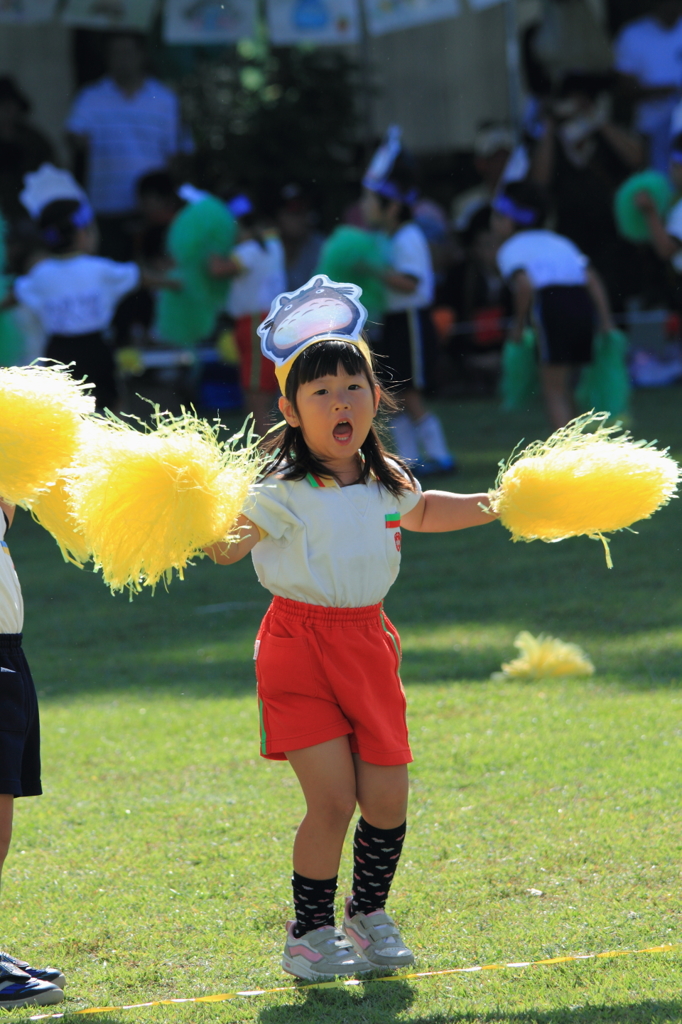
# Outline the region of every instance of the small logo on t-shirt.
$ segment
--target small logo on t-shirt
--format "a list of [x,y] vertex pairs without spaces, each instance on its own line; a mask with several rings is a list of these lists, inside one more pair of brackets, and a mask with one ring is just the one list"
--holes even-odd
[[395,530],[394,538],[396,549],[399,553],[401,550],[401,535],[400,526],[401,518],[398,512],[385,514],[385,522],[386,528]]

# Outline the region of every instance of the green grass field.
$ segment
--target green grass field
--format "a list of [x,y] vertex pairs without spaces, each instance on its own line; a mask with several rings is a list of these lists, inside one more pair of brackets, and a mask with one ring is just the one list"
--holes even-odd
[[[572,1024],[682,1022],[682,952],[306,992],[280,972],[279,959],[289,907],[290,847],[303,805],[288,765],[260,760],[252,656],[254,634],[268,600],[247,561],[229,569],[202,562],[156,597],[112,598],[98,578],[63,564],[51,539],[21,514],[9,538],[26,597],[25,645],[42,700],[45,796],[17,803],[15,834],[0,905],[0,947],[68,972],[67,1010],[288,984],[286,993],[225,1003],[114,1012],[84,1019],[118,1024],[142,1022],[300,1024],[443,1024]],[[405,536],[402,575],[387,600],[387,611],[402,633],[414,761],[408,837],[390,905],[425,970],[656,945],[681,940],[682,590],[680,586],[681,506],[675,501],[633,535],[624,532],[611,543],[615,569],[607,571],[601,546],[586,539],[554,545],[513,545],[499,524],[451,536]],[[521,437],[531,440],[545,431],[541,414],[501,418],[492,403],[461,403],[441,408],[463,468],[455,488],[474,491],[493,485],[497,463]],[[490,681],[520,629],[549,632],[585,646],[599,673],[588,681],[513,684]],[[682,451],[680,391],[637,395],[635,433]],[[351,860],[345,855],[340,889],[347,892]]]

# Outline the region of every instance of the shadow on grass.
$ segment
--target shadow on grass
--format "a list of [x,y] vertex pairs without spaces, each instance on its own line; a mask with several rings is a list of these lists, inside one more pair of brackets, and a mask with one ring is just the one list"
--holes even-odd
[[355,995],[348,991],[322,992],[314,990],[307,994],[302,1004],[263,1008],[258,1015],[259,1024],[323,1024],[351,1024],[355,1020],[383,1024],[456,1024],[600,1024],[677,1024],[682,1018],[682,1000],[672,1001],[645,1000],[629,1004],[609,1005],[587,1005],[550,1010],[504,1011],[475,1013],[471,1012],[458,1013],[453,997],[453,1008],[445,1013],[437,1012],[425,1016],[413,1017],[407,1012],[414,1001],[415,991],[406,983],[397,982],[387,986],[369,985],[361,996]]

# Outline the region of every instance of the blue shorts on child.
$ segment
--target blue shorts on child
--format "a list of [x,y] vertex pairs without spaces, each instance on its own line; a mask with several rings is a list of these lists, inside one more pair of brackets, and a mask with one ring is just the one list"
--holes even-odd
[[29,667],[22,649],[22,634],[0,634],[0,794],[8,794],[16,797],[41,795],[41,781],[39,712],[36,691]]

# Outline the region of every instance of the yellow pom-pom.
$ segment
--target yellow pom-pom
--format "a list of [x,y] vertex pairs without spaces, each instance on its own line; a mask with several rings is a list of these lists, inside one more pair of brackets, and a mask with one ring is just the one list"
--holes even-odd
[[74,460],[83,416],[94,411],[96,401],[87,392],[88,385],[74,381],[66,367],[60,364],[39,366],[0,368],[0,496],[10,503],[30,506],[39,494],[51,486]]
[[40,494],[32,505],[31,512],[36,521],[54,537],[65,560],[82,568],[89,559],[91,554],[81,529],[72,511],[66,478],[61,478],[44,493]]
[[609,567],[611,563],[606,534],[627,528],[639,520],[648,518],[674,496],[680,476],[680,466],[667,454],[642,441],[636,442],[616,426],[605,426],[608,414],[591,412],[579,417],[544,442],[535,442],[501,468],[490,506],[515,540],[556,542],[573,536],[585,535],[603,542]]
[[262,459],[250,435],[242,447],[243,432],[221,445],[219,429],[188,413],[178,417],[156,412],[156,430],[143,431],[113,419],[99,422],[97,429],[89,430],[79,461],[73,469],[69,489],[72,509],[97,568],[112,591],[139,591],[143,585],[153,587],[162,579],[170,581],[174,569],[181,576],[191,558],[218,541],[229,540],[246,500],[247,492],[262,467]]
[[514,645],[520,652],[520,656],[508,663],[502,663],[502,673],[495,673],[493,678],[504,679],[543,679],[566,676],[585,676],[594,674],[594,666],[589,658],[579,646],[544,634],[534,637],[528,631],[523,631],[515,638]]

